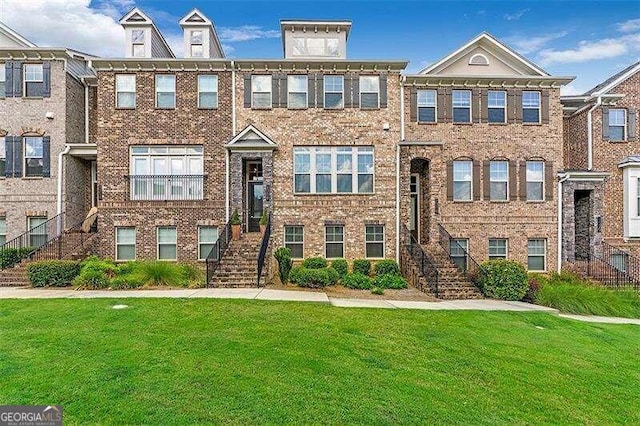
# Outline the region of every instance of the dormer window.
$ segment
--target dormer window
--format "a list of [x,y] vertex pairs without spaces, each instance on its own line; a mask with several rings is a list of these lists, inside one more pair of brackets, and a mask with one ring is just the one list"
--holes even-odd
[[145,30],[132,30],[132,57],[145,57]]
[[293,56],[333,57],[338,57],[340,53],[339,45],[339,41],[337,38],[299,37],[293,37]]
[[203,31],[199,30],[191,31],[191,36],[190,40],[191,46],[191,57],[195,58],[199,58],[203,57],[203,51],[204,53],[203,44]]

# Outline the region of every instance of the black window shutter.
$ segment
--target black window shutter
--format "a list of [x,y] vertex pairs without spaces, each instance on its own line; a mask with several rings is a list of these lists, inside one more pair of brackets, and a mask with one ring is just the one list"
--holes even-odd
[[554,197],[553,198],[553,193],[555,184],[553,162],[546,161],[545,164],[545,197],[546,201],[553,201]]
[[453,161],[447,161],[446,166],[447,182],[446,186],[447,196],[447,200],[449,201],[453,201]]
[[7,62],[5,65],[5,79],[6,77],[5,86],[5,96],[8,97],[12,97],[14,96],[13,85],[13,62]]
[[247,108],[251,108],[251,95],[252,97],[251,88],[251,75],[245,75],[244,78],[244,107]]
[[471,101],[472,107],[472,123],[480,123],[480,118],[481,113],[480,109],[481,107],[480,100],[481,96],[480,95],[480,88],[472,88],[472,97]]
[[272,99],[271,106],[272,108],[276,108],[280,107],[280,77],[279,73],[275,73],[273,74],[272,75],[272,80],[271,95]]
[[13,177],[22,177],[23,154],[22,143],[22,137],[14,136],[13,139]]
[[318,108],[324,108],[324,75],[321,73],[317,73],[316,88],[316,104]]
[[515,201],[518,199],[517,184],[517,162],[509,160],[509,197],[511,201]]
[[14,137],[10,136],[5,136],[5,177],[9,178],[13,177],[13,171],[14,159],[13,161],[14,153],[14,146],[13,141]]
[[279,86],[280,92],[279,99],[280,97],[280,102],[279,106],[282,108],[287,108],[288,104],[288,82],[287,78],[288,78],[286,73],[281,73],[280,76],[280,82]]
[[353,96],[352,103],[353,107],[356,108],[360,107],[360,101],[359,80],[360,76],[355,74],[353,75],[352,86],[352,92]]
[[480,121],[484,123],[488,123],[488,90],[486,89],[481,89],[480,92],[481,105],[480,110]]
[[437,122],[443,123],[445,122],[446,112],[447,107],[446,104],[446,95],[445,88],[437,88]]
[[387,78],[388,78],[386,73],[384,73],[380,75],[380,108],[387,108],[388,99],[387,90]]
[[602,136],[603,140],[609,140],[609,108],[607,107],[603,107],[602,110]]
[[491,191],[490,168],[491,160],[483,160],[483,174],[482,178],[483,180],[483,199],[488,201],[491,197]]
[[628,133],[627,139],[630,141],[635,141],[637,137],[636,134],[637,117],[637,113],[635,109],[633,108],[629,108],[628,111],[628,124],[627,135]]
[[480,174],[481,166],[480,161],[474,159],[473,164],[473,170],[472,174],[473,184],[473,199],[477,201],[481,199],[480,196]]
[[12,75],[13,85],[13,97],[23,97],[22,83],[23,79],[22,76],[22,72],[23,66],[22,62],[13,62],[13,71]]
[[354,102],[353,101],[354,97],[353,90],[353,81],[357,76],[349,73],[344,76],[344,108],[350,108],[354,106]]
[[417,92],[417,88],[415,87],[411,87],[410,96],[410,121],[412,122],[416,122],[418,121]]
[[444,112],[444,120],[443,120],[445,123],[454,121],[452,119],[453,114],[452,107],[452,89],[450,88],[445,88],[444,103],[445,108],[443,108]]
[[51,177],[51,164],[50,141],[50,136],[44,136],[43,139],[43,177]]
[[525,201],[527,200],[527,194],[526,165],[526,161],[522,161],[521,163],[520,161],[519,174],[519,190],[520,200]]
[[507,123],[512,124],[516,122],[516,116],[517,112],[515,111],[520,111],[520,117],[522,113],[521,111],[522,107],[521,103],[517,104],[516,98],[516,94],[514,89],[508,89],[507,92]]
[[518,88],[515,92],[515,106],[516,104],[515,113],[515,122],[518,123],[522,123],[523,121],[523,113],[522,94],[522,90]]
[[549,117],[550,113],[549,108],[550,108],[549,97],[549,92],[545,90],[541,94],[541,123],[544,124],[549,124]]
[[44,62],[43,65],[43,85],[42,96],[45,97],[50,97],[51,95],[51,63],[49,62]]
[[314,73],[312,73],[308,75],[308,108],[312,108],[316,107],[316,81],[317,75]]

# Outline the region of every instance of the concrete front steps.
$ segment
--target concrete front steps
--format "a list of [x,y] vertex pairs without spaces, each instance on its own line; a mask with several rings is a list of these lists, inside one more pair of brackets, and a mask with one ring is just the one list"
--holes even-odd
[[209,283],[209,287],[257,287],[257,260],[262,240],[262,234],[258,232],[242,233],[240,240],[232,240],[221,260],[220,264],[212,276]]
[[438,298],[446,300],[463,299],[481,299],[483,296],[473,283],[463,274],[459,270],[455,264],[451,260],[448,255],[440,245],[434,244],[422,246],[425,252],[434,262],[439,272],[438,287]]

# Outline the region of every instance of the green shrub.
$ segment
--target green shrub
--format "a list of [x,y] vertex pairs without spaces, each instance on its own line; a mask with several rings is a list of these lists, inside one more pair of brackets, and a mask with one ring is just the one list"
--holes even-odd
[[242,223],[240,216],[238,212],[238,209],[235,209],[230,219],[230,224],[233,225],[241,225]]
[[311,269],[299,266],[292,269],[290,276],[290,281],[301,287],[316,288],[321,288],[326,286],[335,284],[339,278],[338,272],[331,268]]
[[394,260],[390,259],[386,259],[376,263],[374,269],[375,274],[377,277],[385,275],[389,275],[400,276],[401,274],[400,269],[398,263]]
[[353,262],[353,273],[359,273],[366,276],[370,276],[371,272],[371,263],[369,260],[363,259],[355,259]]
[[309,269],[319,269],[326,268],[327,266],[327,260],[322,257],[312,257],[305,259],[302,264],[303,267]]
[[342,258],[338,258],[340,259],[336,259],[331,262],[331,267],[337,271],[341,279],[348,273],[348,264],[346,260]]
[[109,287],[114,290],[127,289],[133,289],[141,287],[145,284],[143,280],[141,275],[137,274],[130,274],[128,275],[120,275],[113,278],[109,281]]
[[83,289],[101,289],[109,287],[109,281],[117,275],[118,271],[118,267],[111,260],[103,260],[93,256],[81,261],[81,267],[79,275],[73,280],[73,286]]
[[378,276],[374,279],[374,283],[373,285],[379,288],[386,289],[403,289],[407,288],[407,282],[402,276],[396,275],[385,274],[385,275]]
[[506,300],[522,300],[526,293],[529,286],[527,274],[525,269],[520,263],[509,260],[500,259],[487,261],[482,264],[482,269],[479,278],[481,288],[485,296],[492,298]]
[[379,295],[383,295],[384,293],[384,289],[379,287],[374,287],[373,289],[372,287],[371,293],[374,294]]
[[77,261],[57,260],[49,260],[30,263],[27,268],[28,277],[33,287],[42,287],[51,286],[55,287],[62,286],[67,286],[71,284],[80,271],[80,265]]
[[7,248],[0,250],[0,269],[12,268],[36,249],[32,247],[24,247],[22,248]]
[[137,271],[141,264],[141,262],[137,261],[127,261],[129,262],[120,263],[116,265],[117,269],[117,275],[127,275],[135,273]]
[[342,283],[345,287],[353,289],[371,289],[373,284],[370,277],[359,272],[355,272],[347,275],[343,279]]
[[195,264],[184,263],[178,265],[181,271],[182,278],[187,286],[191,288],[199,288],[204,287],[205,283],[205,276],[203,270]]
[[158,286],[183,287],[187,285],[187,283],[183,276],[182,270],[180,265],[173,263],[161,261],[150,261],[148,262],[141,262],[139,267],[133,275],[138,275],[140,280],[144,283],[145,286]]
[[289,277],[292,267],[293,263],[291,257],[291,249],[284,247],[280,247],[275,251],[274,256],[278,263],[278,268],[280,279],[283,285],[289,283]]

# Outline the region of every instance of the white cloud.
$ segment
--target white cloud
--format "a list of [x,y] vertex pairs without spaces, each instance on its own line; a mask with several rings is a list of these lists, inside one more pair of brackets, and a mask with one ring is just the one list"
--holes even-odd
[[543,48],[550,42],[557,39],[562,38],[569,34],[567,30],[558,32],[527,37],[523,36],[512,37],[505,39],[507,43],[514,46],[519,53],[526,54],[539,51]]
[[239,42],[267,38],[276,38],[280,37],[280,31],[276,30],[268,30],[262,29],[262,27],[250,25],[244,25],[246,26],[234,27],[221,27],[217,30],[221,41],[228,42]]
[[618,31],[627,33],[628,32],[640,31],[640,18],[636,18],[638,19],[631,19],[621,23],[618,23],[617,26]]
[[505,14],[504,17],[507,21],[519,20],[522,16],[530,10],[531,9],[528,8],[521,10],[512,14]]
[[631,34],[616,38],[611,38],[592,41],[580,41],[577,47],[565,50],[547,49],[543,50],[539,53],[540,63],[546,65],[557,63],[577,63],[595,60],[605,59],[618,57],[634,51],[640,51],[640,33],[636,34]]
[[579,95],[583,94],[586,90],[583,89],[579,86],[573,82],[565,86],[561,87],[561,95],[564,96],[568,96]]

